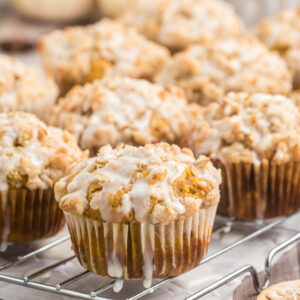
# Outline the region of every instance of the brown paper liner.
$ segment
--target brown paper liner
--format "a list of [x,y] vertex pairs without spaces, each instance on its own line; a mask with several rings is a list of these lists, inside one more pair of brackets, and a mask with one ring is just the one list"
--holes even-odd
[[65,215],[69,229],[75,253],[82,266],[90,271],[98,274],[104,276],[123,279],[141,279],[162,278],[176,275],[191,269],[198,265],[202,258],[207,253],[216,212],[216,206],[200,210],[194,217],[190,217],[185,220],[175,221],[167,225],[163,225],[157,224],[153,225],[147,222],[141,223],[123,223],[119,224],[94,220],[85,217],[67,213]]
[[62,229],[65,223],[63,212],[59,209],[58,204],[55,200],[53,189],[39,189],[35,190],[23,189],[15,189],[10,188],[5,193],[3,190],[0,194],[0,238],[1,242],[27,242],[43,238],[49,237],[54,235]]
[[291,162],[279,165],[272,161],[264,160],[260,164],[248,163],[224,163],[219,160],[214,160],[214,165],[222,170],[221,200],[218,209],[218,214],[247,220],[266,219],[289,215],[297,211],[300,207],[300,163],[296,162]]

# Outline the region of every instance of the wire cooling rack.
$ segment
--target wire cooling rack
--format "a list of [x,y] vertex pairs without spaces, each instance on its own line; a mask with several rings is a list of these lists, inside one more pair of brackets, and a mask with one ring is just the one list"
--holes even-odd
[[[70,256],[54,263],[33,271],[27,270],[26,275],[14,276],[6,274],[9,270],[16,266],[29,261],[42,254],[68,241],[71,237],[65,236],[24,255],[16,257],[15,259],[0,266],[0,281],[6,282],[30,288],[52,293],[84,299],[104,300],[114,298],[107,298],[102,295],[107,291],[113,289],[115,280],[97,287],[91,288],[88,292],[84,291],[78,291],[70,288],[71,284],[78,282],[88,276],[93,275],[88,271],[84,271],[55,284],[39,283],[38,278],[75,259],[75,257],[70,250]],[[205,295],[243,275],[249,273],[252,277],[253,285],[256,291],[259,292],[270,284],[270,271],[273,259],[276,254],[294,243],[300,241],[300,233],[293,231],[294,235],[271,250],[266,257],[264,282],[260,284],[257,270],[251,265],[244,265],[184,299],[191,300],[198,299]],[[284,217],[267,224],[247,223],[243,223],[244,226],[251,228],[251,233],[209,255],[201,261],[200,265],[206,264],[243,244],[244,244],[278,227],[290,217]],[[180,275],[161,280],[151,286],[127,298],[129,300],[135,300],[140,299],[151,293],[156,293],[159,297],[159,289],[183,275]],[[228,232],[228,229],[242,221],[234,220],[223,220],[223,223],[215,228],[214,233],[221,232]]]

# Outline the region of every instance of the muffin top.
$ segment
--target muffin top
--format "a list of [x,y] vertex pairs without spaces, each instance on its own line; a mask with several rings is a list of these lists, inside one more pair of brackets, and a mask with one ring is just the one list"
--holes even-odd
[[66,175],[73,163],[78,162],[87,157],[87,153],[82,152],[77,145],[75,138],[67,132],[60,129],[47,126],[33,115],[21,112],[13,112],[9,113],[0,113],[0,191],[6,190],[10,187],[15,188],[27,188],[32,190],[40,188],[45,189],[52,186],[57,180]]
[[[300,76],[300,7],[298,8],[292,9],[280,12],[272,18],[267,20],[263,20],[255,29],[255,33],[257,37],[261,40],[272,50],[279,52],[286,61],[289,67],[294,73],[298,72],[297,76]],[[298,82],[298,88],[300,85]],[[299,81],[300,78],[296,79]]]
[[297,281],[291,281],[283,282],[273,285],[265,290],[258,296],[257,300],[293,300],[300,299],[300,280],[295,280]]
[[49,78],[47,78],[40,72],[36,69],[25,65],[16,59],[5,55],[0,54],[0,112],[23,111],[31,112],[42,118],[50,105],[55,102],[58,95],[58,89],[54,81]]
[[291,99],[286,98],[280,95],[237,93],[230,93],[219,103],[214,103],[201,109],[205,120],[199,120],[195,125],[192,131],[184,140],[184,144],[190,147],[198,154],[209,154],[213,157],[220,158],[224,158],[228,161],[241,161],[258,162],[264,159],[272,159],[276,162],[286,162],[292,159],[300,161],[300,116],[299,111]]
[[70,27],[64,30],[56,30],[45,36],[40,43],[40,50],[47,69],[51,73],[57,70],[61,72],[68,72],[68,77],[74,77],[81,83],[102,78],[105,74],[112,75],[116,74],[121,75],[125,75],[136,78],[144,78],[151,79],[154,74],[160,69],[170,54],[167,49],[148,40],[144,37],[137,33],[135,29],[124,25],[120,22],[108,19],[103,19],[95,24],[83,27]]
[[168,47],[174,51],[182,50],[193,43],[204,42],[208,40],[212,40],[218,37],[235,36],[240,35],[243,31],[243,25],[231,6],[223,1],[215,0],[152,0],[151,4],[147,3],[147,7],[140,5],[136,5],[135,8],[130,7],[122,18],[124,22],[134,26],[149,38],[158,42]]
[[98,147],[108,144],[115,146],[121,143],[140,145],[153,142],[166,141],[172,143],[177,141],[185,134],[190,122],[190,109],[185,99],[181,89],[174,87],[170,87],[164,88],[144,80],[133,79],[124,77],[113,77],[75,87],[67,94],[65,98],[61,98],[51,114],[50,124],[56,126],[66,129],[76,136],[82,148],[87,148]]
[[213,101],[219,102],[225,94],[231,91],[240,92],[255,92],[275,94],[279,93],[286,94],[291,90],[292,82],[291,74],[284,62],[278,55],[271,52],[261,43],[256,39],[247,37],[239,38],[233,38],[229,38],[216,40],[205,44],[192,46],[185,51],[177,54],[170,60],[156,77],[156,81],[164,85],[175,84],[181,87],[185,90],[188,100],[192,102],[197,102],[203,105],[206,105]]
[[167,224],[173,221],[195,215],[199,209],[216,205],[219,200],[219,185],[221,181],[220,171],[214,168],[208,157],[200,156],[197,161],[189,149],[181,149],[177,146],[161,143],[156,145],[149,144],[143,147],[126,146],[121,145],[114,149],[108,145],[101,148],[97,157],[86,160],[77,166],[70,175],[60,180],[55,186],[55,197],[64,211],[110,222],[138,222],[149,221],[154,224],[158,223]]

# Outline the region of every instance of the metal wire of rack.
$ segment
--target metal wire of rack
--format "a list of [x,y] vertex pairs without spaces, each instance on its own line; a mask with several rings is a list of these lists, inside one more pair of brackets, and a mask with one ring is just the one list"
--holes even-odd
[[[69,287],[72,283],[77,282],[92,274],[88,271],[81,272],[54,285],[37,282],[36,279],[45,274],[50,272],[74,259],[74,254],[55,263],[42,268],[36,271],[27,273],[25,276],[18,277],[5,274],[7,270],[26,261],[28,261],[36,256],[45,252],[69,240],[69,235],[61,238],[29,253],[23,256],[19,256],[12,261],[4,264],[0,266],[0,281],[2,281],[18,285],[47,292],[84,299],[107,300],[112,299],[100,296],[105,292],[113,288],[115,280],[100,287],[92,289],[88,292],[79,291],[73,290]],[[246,265],[241,267],[198,291],[192,295],[186,298],[186,300],[192,300],[201,298],[203,296],[228,283],[236,278],[248,273],[252,276],[253,285],[256,291],[259,292],[270,284],[270,272],[273,258],[278,253],[292,244],[300,241],[300,232],[297,232],[289,239],[275,247],[268,253],[265,264],[265,275],[263,284],[260,284],[257,270],[252,265]],[[205,264],[233,249],[275,228],[288,219],[290,217],[283,217],[272,222],[266,225],[262,225],[252,233],[208,256],[201,261],[199,265]],[[154,292],[181,276],[181,275],[164,279],[160,281],[127,299],[128,300],[136,300]],[[229,220],[222,226],[213,232],[221,231],[233,225],[237,221]]]

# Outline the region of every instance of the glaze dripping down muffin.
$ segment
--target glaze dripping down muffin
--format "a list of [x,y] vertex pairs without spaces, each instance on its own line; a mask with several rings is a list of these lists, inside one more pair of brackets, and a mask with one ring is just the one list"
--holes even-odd
[[161,143],[156,145],[150,144],[143,147],[126,146],[122,145],[112,150],[110,145],[102,147],[96,157],[88,159],[77,166],[70,175],[60,180],[55,187],[56,199],[65,213],[75,252],[81,264],[91,271],[101,275],[121,279],[144,279],[148,287],[152,277],[161,278],[182,273],[196,266],[207,251],[219,197],[220,172],[214,168],[208,157],[201,156],[196,160],[190,150],[178,148],[178,146]]

